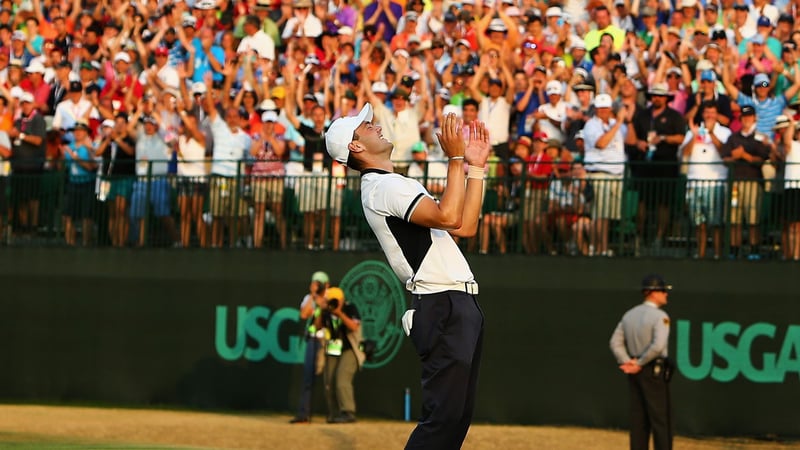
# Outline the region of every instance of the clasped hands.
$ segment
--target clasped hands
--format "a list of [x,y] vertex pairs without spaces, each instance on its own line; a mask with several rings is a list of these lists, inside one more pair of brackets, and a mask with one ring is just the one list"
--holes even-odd
[[640,372],[642,368],[638,363],[636,358],[632,358],[619,366],[620,370],[626,374],[631,375],[636,374]]

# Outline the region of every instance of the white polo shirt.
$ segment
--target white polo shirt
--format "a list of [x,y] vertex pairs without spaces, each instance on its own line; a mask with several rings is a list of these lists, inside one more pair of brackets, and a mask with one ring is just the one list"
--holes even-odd
[[367,169],[361,176],[361,197],[366,219],[377,238],[393,270],[412,294],[429,294],[452,290],[460,284],[474,281],[474,277],[465,258],[449,233],[444,230],[428,228],[414,224],[409,221],[411,216],[423,197],[433,198],[418,181],[397,174],[375,169]]

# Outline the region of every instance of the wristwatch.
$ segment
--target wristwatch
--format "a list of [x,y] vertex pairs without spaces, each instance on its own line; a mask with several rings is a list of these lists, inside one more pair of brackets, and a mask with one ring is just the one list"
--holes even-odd
[[21,132],[20,134],[19,132],[19,139],[22,141],[24,141],[26,137],[26,134]]

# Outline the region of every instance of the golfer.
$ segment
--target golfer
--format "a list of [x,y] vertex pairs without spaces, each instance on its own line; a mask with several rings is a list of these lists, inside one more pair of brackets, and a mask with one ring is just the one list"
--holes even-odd
[[[366,104],[357,116],[339,118],[332,123],[325,136],[328,151],[333,159],[361,173],[361,198],[366,217],[394,271],[412,294],[412,305],[402,318],[404,330],[410,337],[422,362],[422,381],[423,411],[421,419],[409,438],[406,449],[460,449],[468,430],[473,413],[481,350],[484,318],[477,301],[478,286],[466,260],[451,236],[470,237],[476,233],[481,206],[485,166],[491,147],[485,124],[476,121],[469,124],[469,139],[464,141],[463,122],[452,113],[445,116],[438,138],[442,148],[449,159],[446,189],[438,203],[418,181],[394,173],[391,158],[394,145],[383,137],[381,127],[372,123],[373,112],[370,104]],[[463,165],[465,161],[470,165],[465,181]]]

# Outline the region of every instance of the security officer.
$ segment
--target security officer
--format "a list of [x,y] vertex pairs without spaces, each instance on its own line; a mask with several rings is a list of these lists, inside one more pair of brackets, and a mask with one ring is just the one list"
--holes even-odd
[[631,403],[630,450],[648,450],[651,429],[656,450],[672,450],[673,424],[668,383],[672,372],[668,358],[669,316],[659,308],[667,304],[668,293],[671,288],[660,275],[647,275],[642,282],[643,303],[627,311],[617,326],[610,340],[610,347],[622,371],[628,375]]

